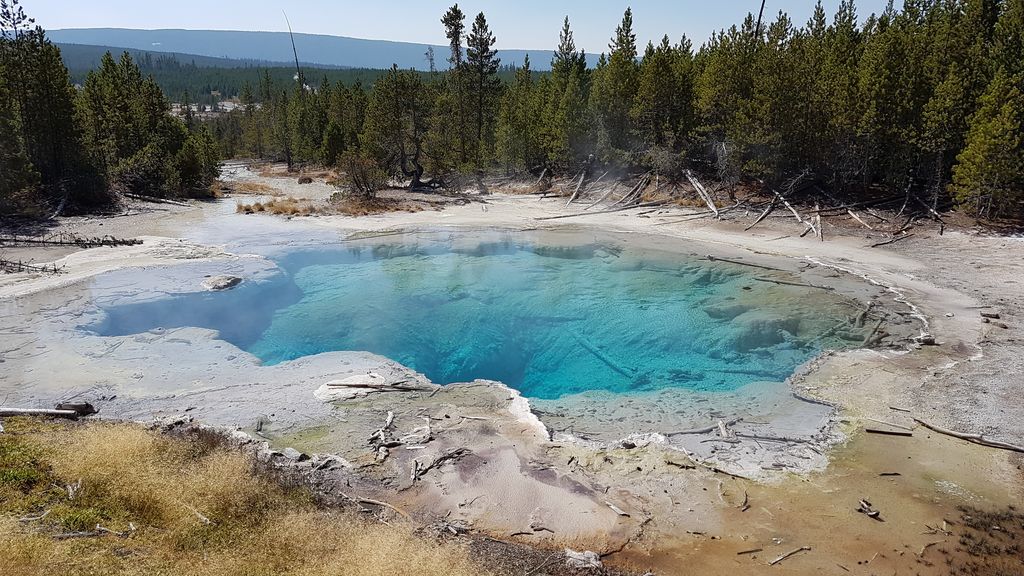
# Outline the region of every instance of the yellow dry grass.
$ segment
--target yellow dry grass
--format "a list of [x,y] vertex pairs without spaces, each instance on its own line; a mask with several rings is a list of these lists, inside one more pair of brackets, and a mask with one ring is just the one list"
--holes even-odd
[[[485,572],[469,560],[465,548],[427,540],[413,534],[410,528],[371,522],[347,512],[318,509],[305,491],[284,488],[264,475],[254,473],[250,461],[239,452],[196,440],[171,439],[133,425],[98,423],[68,426],[14,419],[5,421],[8,430],[0,436],[0,520],[0,574],[24,576],[97,574],[124,575],[286,575],[307,576],[396,574],[415,568],[417,575],[478,574]],[[56,534],[94,530],[97,524],[126,536],[109,535],[58,540]],[[81,487],[71,499],[65,486],[81,480]],[[19,521],[19,517],[38,515],[46,509],[50,513],[41,520]]]
[[262,213],[268,213],[277,215],[294,216],[304,216],[318,213],[322,210],[308,199],[299,199],[292,197],[277,199],[272,199],[265,202],[256,202],[252,204],[237,204],[236,208],[236,212],[245,214]]
[[276,189],[268,184],[257,182],[230,182],[225,184],[231,193],[238,194],[271,195],[278,195],[281,193]]

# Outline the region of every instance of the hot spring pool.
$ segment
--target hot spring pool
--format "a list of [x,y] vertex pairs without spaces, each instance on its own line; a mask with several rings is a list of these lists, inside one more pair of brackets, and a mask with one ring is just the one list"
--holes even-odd
[[499,380],[532,398],[554,399],[589,391],[628,393],[677,388],[704,391],[729,391],[753,382],[782,382],[801,364],[827,348],[846,348],[859,344],[864,334],[833,328],[858,310],[857,303],[830,292],[756,280],[776,273],[642,246],[618,239],[592,238],[586,242],[560,240],[557,234],[536,235],[524,232],[469,235],[440,233],[402,235],[310,248],[296,248],[269,254],[282,271],[270,281],[244,282],[232,291],[172,294],[103,306],[96,321],[82,328],[102,336],[123,336],[160,328],[193,326],[218,330],[219,337],[270,365],[329,351],[368,351],[390,358],[442,384],[482,379]]

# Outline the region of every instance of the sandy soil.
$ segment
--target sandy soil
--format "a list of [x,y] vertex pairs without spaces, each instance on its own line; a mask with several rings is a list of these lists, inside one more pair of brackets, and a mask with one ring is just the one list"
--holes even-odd
[[[6,248],[7,257],[65,264],[66,275],[0,275],[0,391],[10,404],[48,406],[56,399],[90,399],[108,416],[136,419],[182,416],[241,430],[276,447],[338,455],[345,464],[317,471],[316,482],[326,490],[357,491],[413,511],[419,521],[445,520],[511,541],[596,550],[611,564],[662,574],[714,574],[738,567],[751,573],[766,570],[768,561],[803,545],[812,548],[771,567],[779,573],[943,574],[967,556],[957,538],[961,505],[995,510],[1024,500],[1022,457],[915,429],[912,437],[865,434],[864,427],[913,426],[910,416],[1024,445],[1024,402],[1020,401],[1022,292],[1024,241],[920,228],[913,238],[882,248],[870,248],[872,234],[826,226],[825,243],[800,235],[796,222],[781,216],[743,232],[757,214],[740,214],[725,222],[689,217],[678,208],[641,209],[560,219],[538,219],[581,211],[557,199],[495,194],[441,211],[285,219],[234,214],[235,198],[113,218],[66,219],[54,229],[87,235],[148,236],[142,246],[72,252],[64,248]],[[710,442],[716,434],[684,435],[678,444],[692,459],[655,434],[616,443],[617,430],[596,442],[552,432],[566,427],[568,416],[535,418],[515,392],[486,381],[439,388],[409,370],[371,354],[330,353],[266,368],[206,330],[187,328],[106,340],[77,334],[74,328],[89,318],[91,301],[194,289],[208,275],[233,274],[254,282],[273,281],[276,272],[266,259],[246,256],[231,240],[242,231],[271,236],[285,230],[304,229],[342,239],[430,228],[612,231],[679,250],[778,266],[811,283],[826,283],[860,301],[873,300],[904,322],[893,325],[892,347],[826,355],[800,371],[789,383],[798,396],[836,404],[838,412],[811,403],[795,425],[817,430],[814,434],[785,438],[782,421],[775,422],[774,439],[744,439],[735,443]],[[325,404],[312,393],[329,381],[370,374],[415,387]],[[239,172],[231,177],[265,184],[290,195],[327,197],[331,187]],[[128,266],[150,269],[148,286],[121,286],[115,272],[89,284],[81,280]],[[385,423],[389,410],[396,416],[387,434],[406,440],[381,461],[370,437]],[[882,512],[883,523],[854,511],[864,498]],[[906,342],[921,331],[934,336],[938,346],[917,346]],[[984,323],[978,312],[999,312],[1000,320]],[[429,425],[431,441],[415,441]],[[419,476],[415,471],[443,459]],[[779,402],[805,402],[788,395]]]

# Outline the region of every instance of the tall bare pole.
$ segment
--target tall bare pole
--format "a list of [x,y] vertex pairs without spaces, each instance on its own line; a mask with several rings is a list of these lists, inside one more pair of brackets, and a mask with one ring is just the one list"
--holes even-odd
[[294,37],[287,14],[283,11],[288,29],[293,50],[296,68],[296,78],[301,89],[304,83],[298,59],[296,46],[294,41]]
[[765,6],[766,0],[762,0],[758,18],[757,23],[754,34],[755,34],[755,40],[760,38],[761,25],[763,13]]

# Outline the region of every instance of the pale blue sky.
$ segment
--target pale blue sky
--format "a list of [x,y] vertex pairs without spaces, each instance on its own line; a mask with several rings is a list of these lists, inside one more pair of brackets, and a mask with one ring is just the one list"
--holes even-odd
[[[294,31],[299,32],[426,43],[446,44],[439,19],[452,0],[376,0],[372,1],[330,0],[249,0],[242,2],[203,0],[142,1],[137,0],[22,0],[23,7],[43,26],[50,29],[106,27],[286,31],[282,8],[286,9]],[[515,2],[489,0],[467,0],[458,3],[470,20],[478,11],[483,11],[498,39],[498,48],[551,49],[556,45],[562,18],[569,15],[579,47],[593,53],[605,51],[607,44],[627,5],[632,5],[638,42],[642,47],[649,40],[658,41],[666,32],[674,42],[685,32],[699,46],[712,31],[740,22],[747,12],[756,12],[761,4],[758,0],[704,2],[695,0],[648,0],[629,3],[621,0],[519,0]],[[805,22],[815,5],[811,0],[768,0],[765,9],[766,19],[772,19],[781,8],[799,23]],[[860,0],[857,10],[861,19],[884,8],[885,0]],[[823,0],[830,16],[840,0]]]

